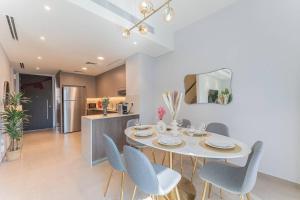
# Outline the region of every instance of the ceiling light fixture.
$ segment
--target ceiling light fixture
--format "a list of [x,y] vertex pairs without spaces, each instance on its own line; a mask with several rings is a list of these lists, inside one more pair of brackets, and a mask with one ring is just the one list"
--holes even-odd
[[47,11],[50,11],[51,9],[52,8],[48,5],[44,5],[44,9]]
[[170,22],[173,18],[175,14],[174,10],[173,8],[169,6],[169,3],[168,5],[164,10],[163,12],[164,18],[166,22]]
[[165,3],[164,3],[156,9],[153,8],[153,5],[151,1],[149,0],[145,0],[140,4],[139,8],[140,12],[143,16],[143,19],[138,22],[135,24],[130,28],[129,29],[127,28],[123,30],[122,35],[124,38],[128,38],[130,37],[130,33],[134,28],[138,28],[138,29],[141,34],[145,34],[148,33],[148,27],[145,25],[143,23],[154,14],[160,10],[165,7],[164,12],[163,10],[164,17],[167,22],[171,21],[175,14],[174,10],[171,6],[170,8],[170,2],[173,0],[166,0]]
[[80,68],[83,70],[87,70],[89,68],[85,67]]
[[40,40],[45,41],[46,40],[45,36],[40,36]]
[[100,56],[96,58],[99,60],[104,60],[104,57]]
[[36,70],[40,70],[40,67],[36,67]]
[[37,57],[38,60],[42,60],[42,57],[40,56]]
[[135,45],[139,44],[135,41],[132,43]]

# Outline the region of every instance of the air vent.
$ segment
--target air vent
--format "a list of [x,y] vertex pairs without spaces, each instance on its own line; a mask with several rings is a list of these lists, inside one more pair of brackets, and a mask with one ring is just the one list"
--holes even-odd
[[6,15],[7,22],[9,27],[10,32],[13,39],[18,41],[18,36],[15,24],[14,18],[10,16]]
[[96,65],[97,63],[87,61],[85,64],[92,65]]
[[24,63],[20,63],[20,68],[22,69],[26,68],[25,67]]

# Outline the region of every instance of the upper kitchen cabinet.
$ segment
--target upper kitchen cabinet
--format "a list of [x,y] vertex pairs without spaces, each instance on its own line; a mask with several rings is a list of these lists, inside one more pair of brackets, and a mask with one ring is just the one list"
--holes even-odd
[[126,69],[125,65],[123,65],[118,67],[99,75],[96,78],[96,89],[97,97],[102,97],[106,96],[111,97],[116,96],[120,96],[120,91],[124,91],[126,88]]

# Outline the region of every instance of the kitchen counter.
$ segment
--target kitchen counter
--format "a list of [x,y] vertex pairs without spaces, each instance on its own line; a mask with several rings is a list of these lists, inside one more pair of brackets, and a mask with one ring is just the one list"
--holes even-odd
[[131,119],[135,119],[139,118],[139,114],[128,114],[110,113],[105,116],[103,114],[99,115],[94,115],[82,116],[81,121],[81,152],[83,157],[92,165],[96,164],[105,160],[106,160],[105,152],[103,142],[103,135],[106,134],[112,138],[118,147],[119,151],[122,151],[124,146],[126,142],[126,137],[123,131],[126,129],[127,121]]
[[114,113],[110,113],[105,116],[103,114],[97,115],[93,115],[83,116],[82,118],[93,120],[103,119],[112,118],[122,117],[131,116],[138,115],[136,114],[124,114]]

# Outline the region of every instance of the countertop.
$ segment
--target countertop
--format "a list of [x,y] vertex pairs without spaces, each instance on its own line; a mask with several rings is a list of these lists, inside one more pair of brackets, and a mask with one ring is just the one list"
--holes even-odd
[[139,114],[132,114],[134,113],[129,114],[125,114],[113,113],[108,113],[105,117],[103,114],[95,115],[82,116],[82,118],[92,120],[106,119],[109,118],[126,117],[127,116],[137,115]]

